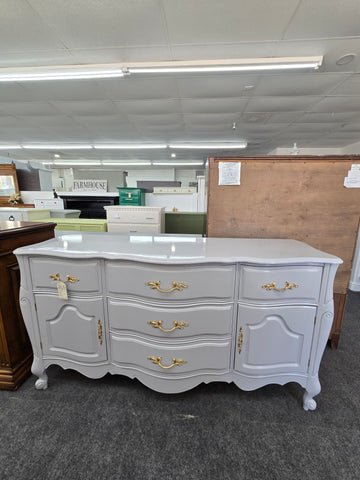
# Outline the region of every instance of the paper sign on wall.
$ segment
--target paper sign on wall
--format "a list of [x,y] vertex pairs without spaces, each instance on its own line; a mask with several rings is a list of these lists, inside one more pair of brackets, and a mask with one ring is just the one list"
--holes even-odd
[[348,175],[344,180],[344,186],[348,188],[360,188],[360,164],[352,164],[351,168],[352,169],[348,171]]
[[241,162],[219,162],[218,164],[219,176],[219,180],[218,185],[240,185],[241,166]]

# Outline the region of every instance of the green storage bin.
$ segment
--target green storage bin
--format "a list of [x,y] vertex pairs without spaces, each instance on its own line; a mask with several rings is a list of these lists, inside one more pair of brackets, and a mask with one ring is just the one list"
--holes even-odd
[[135,188],[117,187],[119,194],[119,205],[140,206],[145,206],[145,188]]
[[184,234],[195,234],[199,235],[206,236],[206,222],[207,214],[204,212],[165,212],[165,233]]

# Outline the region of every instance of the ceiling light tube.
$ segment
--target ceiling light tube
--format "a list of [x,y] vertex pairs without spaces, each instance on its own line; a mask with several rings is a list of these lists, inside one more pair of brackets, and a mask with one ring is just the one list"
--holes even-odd
[[115,162],[107,161],[103,161],[102,163],[105,167],[105,165],[122,166],[147,166],[151,165],[151,162],[145,162],[147,161],[141,162],[120,162],[122,161]]
[[205,163],[203,162],[152,162],[152,165],[159,166],[197,166],[202,165]]
[[92,149],[93,147],[92,145],[86,144],[24,144],[21,148],[28,149],[34,149],[55,150],[62,150],[69,149],[73,150],[78,149]]
[[120,144],[95,144],[94,143],[93,148],[98,149],[163,149],[167,148],[167,144],[158,143],[160,144],[154,143],[142,143],[128,144],[124,144],[118,143]]
[[56,165],[67,165],[69,166],[74,165],[83,166],[87,165],[96,166],[96,165],[100,166],[102,162],[98,161],[86,162],[82,162],[67,160],[69,161],[54,161],[53,164]]
[[180,149],[235,149],[246,148],[248,142],[242,142],[234,143],[236,142],[207,143],[203,143],[199,142],[199,143],[186,142],[184,143],[179,143],[169,144],[169,148]]
[[118,64],[91,64],[87,65],[73,65],[51,66],[32,67],[12,68],[0,68],[0,82],[21,81],[33,81],[56,80],[67,80],[95,78],[105,78],[120,77],[124,76],[124,70],[122,66]]
[[20,145],[14,145],[16,144],[12,145],[6,145],[2,144],[1,146],[0,144],[0,149],[3,150],[7,150],[20,149],[23,147]]
[[201,72],[219,72],[273,70],[286,69],[317,69],[322,64],[323,56],[310,56],[308,57],[274,57],[252,58],[205,60],[179,61],[174,61],[130,64],[127,66],[127,70],[130,74],[135,73],[152,73]]

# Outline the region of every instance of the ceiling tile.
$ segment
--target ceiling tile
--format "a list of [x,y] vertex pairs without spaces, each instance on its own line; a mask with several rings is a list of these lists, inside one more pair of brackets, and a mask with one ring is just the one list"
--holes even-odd
[[45,102],[40,101],[36,102],[0,102],[0,115],[22,115],[20,116],[29,115],[53,115],[58,113],[58,111],[52,104]]
[[201,98],[187,98],[181,100],[181,108],[184,113],[205,113],[209,114],[234,113],[238,115],[245,107],[248,101],[248,98],[211,98],[207,99]]
[[310,109],[314,104],[318,103],[321,99],[321,97],[311,96],[302,96],[304,97],[294,96],[290,97],[284,96],[275,96],[273,97],[258,97],[250,99],[246,109],[247,112],[266,112],[299,111],[304,111]]
[[127,114],[152,115],[162,114],[181,113],[180,105],[180,101],[177,99],[157,99],[155,100],[141,100],[129,101],[115,102],[116,108],[121,112]]
[[116,113],[116,111],[114,103],[107,101],[96,100],[94,101],[86,100],[88,101],[57,101],[51,102],[57,109],[63,113],[68,114],[79,115],[97,115],[112,114]]
[[59,37],[67,48],[100,48],[106,46],[123,46],[156,44],[166,43],[166,30],[159,2],[155,0],[133,0],[129,1],[107,0],[96,1],[80,0],[66,2],[66,8],[64,8],[64,0],[28,0],[31,5]]
[[358,20],[360,16],[360,4],[358,0],[347,0],[339,2],[339,0],[302,0],[299,5],[289,27],[286,31],[284,37],[286,39],[290,39],[344,37],[359,36],[359,25]]
[[285,2],[281,0],[253,0],[249,2],[241,2],[237,0],[227,0],[226,3],[216,0],[180,0],[167,0],[163,2],[170,42],[174,44],[187,44],[244,41],[280,40],[283,32],[298,5],[298,0],[289,0]]
[[334,74],[309,73],[295,74],[264,75],[257,84],[254,91],[254,95],[271,96],[275,95],[288,96],[320,95],[324,95],[348,78],[352,74],[342,74],[344,73]]

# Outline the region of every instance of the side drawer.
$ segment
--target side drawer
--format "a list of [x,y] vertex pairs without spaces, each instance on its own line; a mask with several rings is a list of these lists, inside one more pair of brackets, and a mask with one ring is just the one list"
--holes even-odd
[[246,266],[242,266],[240,272],[240,299],[250,301],[260,301],[274,303],[291,303],[297,301],[308,303],[316,304],[318,301],[323,270],[322,266],[284,266],[278,267]]
[[98,293],[102,291],[101,279],[101,275],[99,263],[95,260],[83,260],[79,261],[73,260],[38,257],[31,257],[30,262],[31,273],[33,288],[35,291],[42,290],[57,290],[57,281],[49,276],[59,274],[60,281],[66,281],[68,275],[78,280],[73,282],[69,281],[66,282],[67,290],[72,293]]
[[144,209],[132,209],[130,208],[125,210],[126,207],[122,207],[124,208],[118,210],[115,208],[107,209],[107,220],[111,222],[126,223],[155,224],[160,222],[161,216],[159,210],[145,210],[146,206]]
[[161,233],[161,229],[160,224],[142,224],[122,223],[108,222],[108,232],[127,233]]
[[165,308],[140,304],[127,302],[114,299],[108,299],[109,322],[110,330],[116,332],[139,333],[145,335],[149,335],[168,340],[175,338],[187,338],[192,336],[231,335],[232,328],[233,308],[233,304],[221,305],[204,305],[180,307],[171,307]]
[[[150,371],[153,375],[168,376],[172,377],[177,376],[186,376],[187,373],[214,372],[229,372],[231,340],[222,342],[200,342],[184,346],[155,343],[115,336],[111,334],[110,343],[112,362],[118,365],[146,370]],[[156,359],[160,358],[161,365],[153,362],[151,358]],[[178,361],[179,365],[174,364],[174,359]]]
[[109,294],[134,295],[162,301],[179,301],[198,298],[211,298],[226,299],[233,298],[235,279],[235,267],[231,265],[216,265],[178,266],[170,266],[139,263],[109,261],[106,265],[105,270],[107,289]]

